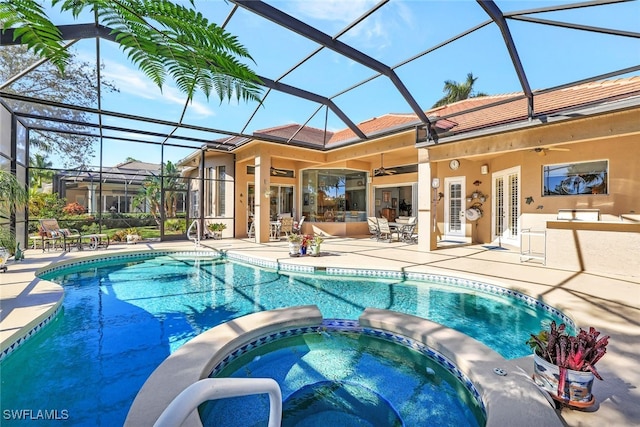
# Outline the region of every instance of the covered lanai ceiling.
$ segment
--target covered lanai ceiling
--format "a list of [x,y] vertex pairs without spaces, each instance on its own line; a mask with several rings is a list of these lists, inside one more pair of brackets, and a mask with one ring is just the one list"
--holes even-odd
[[[253,138],[311,147],[324,150],[375,138],[381,129],[365,125],[373,118],[392,114],[408,118],[400,126],[384,129],[388,133],[422,125],[429,133],[425,137],[437,144],[455,121],[455,117],[441,118],[428,111],[443,95],[442,88],[447,79],[462,83],[470,72],[476,77],[475,90],[492,95],[509,94],[506,98],[519,101],[525,117],[536,118],[536,95],[549,90],[602,79],[637,75],[640,71],[640,18],[640,5],[638,1],[604,0],[575,3],[560,1],[409,1],[403,0],[361,1],[257,1],[251,0],[195,1],[195,8],[238,38],[256,61],[250,64],[265,85],[261,103],[227,103],[198,96],[188,105],[174,88],[159,89],[144,81],[119,49],[108,29],[90,15],[71,21],[62,15],[56,22],[70,45],[83,58],[103,64],[102,77],[115,82],[121,93],[100,93],[100,102],[86,111],[87,123],[66,123],[54,113],[59,109],[75,108],[38,94],[19,92],[14,89],[38,64],[33,65],[8,81],[0,82],[0,95],[27,128],[37,132],[78,132],[111,142],[144,141],[194,148],[206,145],[214,149],[231,150]],[[15,44],[11,28],[2,35],[0,49]],[[49,118],[34,112],[30,104],[49,104]],[[124,96],[135,97],[145,102],[123,102]]]

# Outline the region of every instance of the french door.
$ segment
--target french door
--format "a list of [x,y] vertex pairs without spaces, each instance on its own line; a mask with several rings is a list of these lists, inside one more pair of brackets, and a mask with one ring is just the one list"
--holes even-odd
[[520,193],[520,167],[517,167],[492,173],[492,183],[493,205],[492,228],[493,240],[502,243],[518,246],[519,242]]
[[445,179],[445,205],[444,209],[445,221],[445,226],[444,239],[459,239],[465,237],[465,228],[466,222],[464,209],[465,197],[465,177],[450,177]]

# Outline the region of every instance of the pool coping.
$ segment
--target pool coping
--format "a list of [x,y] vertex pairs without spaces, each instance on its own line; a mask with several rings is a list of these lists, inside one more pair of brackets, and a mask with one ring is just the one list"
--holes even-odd
[[[152,426],[172,400],[187,387],[201,379],[207,378],[215,366],[229,354],[264,334],[278,332],[295,327],[316,325],[322,321],[322,315],[315,305],[307,305],[259,312],[240,317],[217,326],[195,337],[179,348],[162,362],[151,374],[137,394],[126,418],[124,426],[137,427]],[[196,410],[185,421],[182,426],[203,426]]]
[[[459,379],[475,388],[486,412],[487,427],[501,427],[505,425],[542,426],[554,427],[563,425],[557,416],[552,402],[547,396],[516,363],[507,360],[483,344],[459,332],[423,318],[382,309],[367,308],[358,319],[359,326],[371,334],[375,334],[371,329],[383,332],[397,342],[406,345],[411,340],[424,345],[435,352],[434,358]],[[291,328],[311,327],[321,324],[323,317],[317,306],[309,305],[272,310],[246,315],[210,329],[189,341],[172,354],[152,373],[138,393],[130,409],[125,422],[125,427],[151,426],[176,396],[191,384],[208,377],[215,367],[226,364],[233,358],[257,346],[256,341],[262,341],[266,335],[288,334]],[[203,424],[195,410],[182,425],[186,427],[199,427]],[[499,375],[494,371],[499,368],[504,375]]]

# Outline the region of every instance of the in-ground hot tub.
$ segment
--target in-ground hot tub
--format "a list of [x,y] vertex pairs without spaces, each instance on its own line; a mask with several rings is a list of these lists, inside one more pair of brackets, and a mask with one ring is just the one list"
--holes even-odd
[[[296,347],[295,336],[310,333],[316,341],[332,344],[333,340],[352,340],[361,338],[335,336],[316,306],[300,306],[251,314],[231,321],[205,332],[183,346],[163,362],[147,381],[136,398],[129,412],[125,425],[132,426],[152,425],[174,398],[190,385],[202,379],[235,370],[252,371],[251,363],[265,359],[262,366],[254,365],[259,370],[277,366],[280,359],[280,369],[291,382],[284,385],[283,396],[285,421],[295,425],[314,425],[314,418],[320,416],[325,420],[330,416],[344,420],[358,418],[362,412],[374,411],[377,415],[391,421],[391,425],[404,425],[402,410],[398,408],[393,395],[384,395],[384,387],[370,388],[370,378],[339,379],[323,376],[314,377],[295,368],[275,353],[272,362],[268,345],[287,352]],[[349,321],[348,328],[357,328],[357,334],[367,335],[365,341],[378,343],[379,347],[401,345],[406,348],[392,350],[391,354],[406,356],[418,352],[415,358],[427,357],[424,361],[425,382],[447,382],[458,396],[462,413],[472,413],[471,418],[465,418],[467,425],[499,426],[517,423],[522,414],[527,414],[527,425],[561,426],[551,403],[524,372],[489,348],[461,333],[425,319],[386,310],[367,308],[357,321]],[[204,420],[194,411],[182,425],[199,426],[218,410],[247,425],[262,410],[254,405],[240,402],[236,408],[216,409],[216,403],[206,404],[201,407]],[[396,393],[391,383],[393,375],[381,382]],[[293,345],[282,345],[277,340],[294,338]],[[367,344],[371,348],[359,354],[382,352]],[[332,362],[326,365],[327,370],[338,367]],[[326,349],[319,345],[318,358]],[[249,418],[243,418],[247,412],[256,412]],[[375,370],[368,370],[367,375],[375,376]],[[315,379],[305,383],[304,377]],[[237,414],[242,406],[242,418]]]

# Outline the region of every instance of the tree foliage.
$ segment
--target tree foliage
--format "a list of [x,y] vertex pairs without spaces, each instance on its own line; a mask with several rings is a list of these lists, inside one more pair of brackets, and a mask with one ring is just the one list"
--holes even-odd
[[164,209],[166,217],[172,217],[176,215],[177,203],[177,193],[173,190],[179,190],[187,188],[180,178],[180,172],[171,161],[167,161],[166,165],[163,165],[160,176],[150,176],[145,179],[141,188],[132,201],[133,207],[144,210],[145,205],[149,207],[150,212],[159,224],[160,222],[162,205],[161,200],[162,189],[164,189],[165,196],[164,201]]
[[61,198],[55,193],[52,194],[48,193],[31,193],[29,201],[29,215],[31,219],[42,218],[60,218],[64,216],[64,212],[63,210],[66,204],[66,198]]
[[49,169],[53,166],[52,162],[47,160],[42,154],[37,153],[29,158],[29,163],[30,188],[41,189],[44,183],[51,183],[55,172]]
[[[61,73],[56,67],[49,63],[42,64],[3,89],[4,91],[66,104],[95,108],[98,100],[97,74],[95,64],[78,61],[73,54],[68,61],[65,73]],[[50,126],[61,132],[46,132],[33,129],[30,134],[31,151],[47,157],[55,155],[61,159],[62,167],[82,167],[87,165],[94,154],[95,137],[72,133],[76,131],[87,132],[87,127],[61,122],[49,122]],[[24,46],[5,46],[0,49],[0,81],[7,81],[35,63],[39,58]],[[28,114],[58,118],[73,122],[91,122],[91,117],[87,113],[72,109],[62,109],[40,103],[30,102],[16,102],[13,106],[15,110]],[[101,83],[101,89],[103,93],[119,91],[113,83],[103,79]]]
[[[168,77],[172,78],[179,89],[192,99],[198,89],[208,97],[213,90],[221,100],[236,98],[246,100],[258,100],[261,91],[258,78],[248,66],[240,62],[239,58],[253,60],[248,52],[235,37],[214,23],[210,23],[203,15],[193,8],[186,7],[167,0],[53,0],[52,4],[59,7],[62,13],[71,14],[75,20],[85,10],[94,11],[99,23],[111,28],[116,40],[133,63],[161,88]],[[49,58],[61,72],[65,70],[69,62],[69,54],[62,46],[60,33],[36,0],[13,0],[0,2],[0,23],[6,28],[16,28],[15,37],[40,56]],[[193,0],[189,3],[194,6]]]
[[0,219],[4,221],[9,219],[11,213],[12,213],[24,206],[25,206],[28,200],[28,191],[20,184],[15,175],[7,171],[0,169]]
[[459,83],[452,80],[445,80],[443,91],[446,94],[431,107],[434,108],[450,104],[462,100],[475,97],[487,96],[487,94],[480,92],[474,92],[473,86],[478,78],[474,77],[472,73],[468,73],[466,81],[462,83]]

